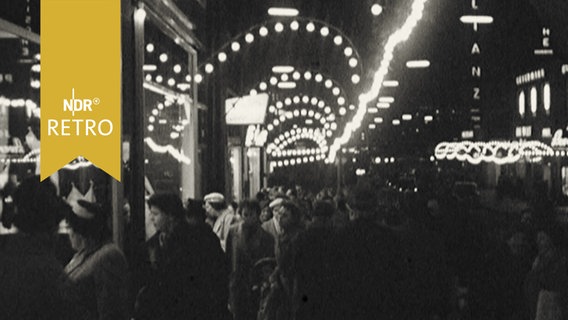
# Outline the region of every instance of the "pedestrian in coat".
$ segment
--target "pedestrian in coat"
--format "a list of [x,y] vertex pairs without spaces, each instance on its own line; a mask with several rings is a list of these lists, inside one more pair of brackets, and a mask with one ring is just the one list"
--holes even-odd
[[158,249],[156,255],[156,269],[154,274],[150,277],[142,290],[137,295],[135,319],[170,320],[180,319],[223,320],[231,318],[227,307],[228,299],[228,269],[226,259],[220,245],[219,240],[208,225],[204,224],[190,225],[186,220],[183,206],[179,197],[174,194],[155,194],[147,201],[150,208],[152,222],[158,231]]
[[229,258],[231,269],[230,286],[230,306],[235,320],[256,318],[259,304],[259,290],[254,290],[254,277],[253,270],[255,263],[264,258],[274,257],[274,241],[271,235],[264,231],[261,227],[259,218],[260,214],[260,206],[256,200],[244,200],[239,204],[238,211],[240,215],[244,220],[234,225],[230,228],[227,240],[227,255]]
[[204,208],[206,212],[207,220],[206,220],[212,227],[214,232],[219,238],[222,249],[225,251],[227,235],[231,226],[240,220],[240,217],[233,211],[232,207],[227,206],[224,196],[219,193],[210,193],[204,197]]
[[110,234],[107,222],[107,211],[99,204],[81,200],[71,203],[73,209],[66,219],[69,226],[69,234],[71,245],[76,252],[72,259],[65,268],[68,278],[65,284],[64,296],[70,307],[69,316],[73,319],[106,319],[111,320],[128,319],[128,269],[126,260],[121,250],[110,241]]

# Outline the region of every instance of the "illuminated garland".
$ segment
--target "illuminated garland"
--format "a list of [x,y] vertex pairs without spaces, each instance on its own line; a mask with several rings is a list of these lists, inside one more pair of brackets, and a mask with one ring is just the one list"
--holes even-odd
[[[266,91],[271,86],[276,86],[282,81],[286,82],[292,80],[298,81],[301,80],[307,82],[314,82],[323,85],[332,95],[342,97],[347,95],[345,90],[338,82],[327,75],[322,73],[311,70],[300,70],[293,66],[294,70],[287,73],[282,73],[279,79],[275,74],[268,79],[259,81],[253,88],[258,88],[259,91]],[[286,78],[283,78],[282,74],[286,74]],[[253,93],[256,89],[249,90]],[[288,80],[282,80],[284,79],[290,79]]]
[[302,129],[298,128],[292,129],[281,134],[273,140],[273,142],[269,144],[267,148],[267,152],[270,152],[271,149],[282,149],[293,142],[302,139],[309,139],[315,141],[318,145],[323,146],[327,146],[326,135],[326,129],[323,130],[303,127]]
[[312,148],[308,149],[297,149],[285,150],[278,152],[273,153],[272,156],[275,157],[290,157],[303,156],[318,155],[323,154],[328,150],[323,150],[320,148]]
[[517,141],[505,142],[501,141],[481,142],[461,141],[463,142],[441,142],[435,148],[434,155],[437,160],[451,160],[466,161],[472,164],[479,164],[482,162],[492,162],[498,164],[503,164],[514,163],[524,158],[529,160],[533,160],[547,156],[566,156],[566,152],[556,152],[549,146],[539,141]]
[[270,164],[271,172],[276,167],[284,167],[292,165],[298,165],[303,164],[312,163],[316,161],[321,161],[325,159],[325,156],[322,154],[315,156],[308,156],[300,157],[289,159],[275,161],[271,161]]
[[163,153],[168,153],[172,156],[179,162],[189,165],[191,161],[188,157],[178,151],[175,147],[171,145],[161,146],[155,143],[152,138],[148,137],[144,139],[145,142],[152,151],[158,153],[165,154]]
[[367,104],[377,98],[388,71],[391,62],[393,58],[393,53],[396,46],[408,39],[413,29],[422,17],[425,4],[428,0],[415,0],[412,5],[411,13],[401,28],[394,32],[389,38],[385,46],[381,63],[379,69],[375,72],[372,85],[369,91],[359,96],[359,104],[355,115],[350,122],[346,124],[344,131],[341,137],[336,139],[331,146],[327,162],[332,164],[335,160],[336,154],[340,147],[349,141],[353,132],[357,130],[360,126],[364,117],[367,112]]
[[[290,30],[291,32],[295,32],[303,28],[309,33],[315,33],[317,28],[322,38],[330,38],[337,47],[344,45],[344,40],[347,41],[347,46],[343,49],[343,53],[350,68],[359,67],[359,75],[363,73],[362,61],[359,54],[350,38],[345,35],[340,29],[327,23],[327,22],[311,18],[295,17],[292,19],[288,19],[281,21],[276,21],[272,20],[263,22],[253,26],[234,37],[212,54],[210,58],[202,62],[199,67],[209,74],[214,72],[214,67],[212,63],[215,60],[221,63],[225,62],[228,58],[228,53],[232,52],[234,53],[240,51],[241,44],[252,44],[255,40],[255,35],[263,38],[267,37],[270,33],[281,33],[286,30]],[[202,74],[194,80],[198,83],[202,81]],[[332,35],[330,30],[332,30],[336,33]]]

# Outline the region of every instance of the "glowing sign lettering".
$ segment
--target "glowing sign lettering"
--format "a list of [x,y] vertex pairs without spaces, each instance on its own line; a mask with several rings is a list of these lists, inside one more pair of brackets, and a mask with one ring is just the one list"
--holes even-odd
[[563,135],[563,133],[561,129],[558,129],[554,134],[552,138],[551,145],[553,147],[568,147],[568,138],[564,138]]
[[480,142],[463,141],[461,142],[441,142],[435,147],[434,156],[439,160],[453,160],[466,161],[472,164],[479,164],[482,162],[492,162],[498,164],[504,164],[513,163],[518,161],[525,157],[529,159],[546,156],[551,156],[555,155],[554,150],[549,146],[539,141],[516,141],[506,142],[502,141]]
[[478,44],[476,43],[474,43],[472,47],[471,53],[472,55],[475,54],[480,54],[480,48]]

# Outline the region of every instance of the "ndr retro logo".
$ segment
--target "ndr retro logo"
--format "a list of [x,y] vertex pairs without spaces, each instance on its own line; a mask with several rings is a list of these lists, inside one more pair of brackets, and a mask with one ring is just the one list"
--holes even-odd
[[76,112],[82,115],[86,113],[90,114],[96,111],[96,107],[100,105],[100,99],[98,98],[89,99],[83,98],[75,98],[75,91],[72,87],[71,99],[63,99],[63,111],[71,114],[72,118],[62,119],[48,119],[48,136],[109,136],[113,131],[113,124],[111,120],[107,119],[97,120],[86,117],[75,118],[75,114]]

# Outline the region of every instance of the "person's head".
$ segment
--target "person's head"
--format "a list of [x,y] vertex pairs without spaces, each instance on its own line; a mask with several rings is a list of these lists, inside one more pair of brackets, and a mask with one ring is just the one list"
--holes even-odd
[[193,198],[188,198],[186,204],[186,212],[189,223],[196,224],[204,223],[206,218],[206,214],[203,206],[204,206],[203,202],[201,200],[191,199]]
[[289,201],[284,201],[281,206],[279,213],[279,224],[283,230],[289,230],[299,225],[301,221],[301,214],[300,210],[293,202]]
[[13,194],[4,200],[5,202],[2,219],[6,227],[10,227],[13,225],[21,232],[32,234],[46,233],[50,234],[54,234],[57,230],[59,223],[70,209],[68,205],[57,194],[57,190],[54,184],[48,179],[41,182],[39,176],[33,176],[23,180]]
[[226,204],[224,196],[219,193],[216,192],[207,194],[204,198],[204,208],[206,212],[207,217],[214,219],[218,218],[221,214],[221,211],[227,208],[227,204]]
[[258,201],[251,199],[246,199],[241,201],[238,207],[238,212],[244,220],[244,223],[248,225],[253,225],[260,224],[260,216],[261,210]]
[[152,195],[148,201],[148,205],[150,210],[150,219],[158,231],[164,232],[168,233],[172,231],[173,227],[182,220],[183,220],[185,213],[182,202],[178,195],[171,193],[164,193]]
[[261,209],[261,213],[259,218],[261,223],[265,222],[271,219],[272,219],[273,215],[271,209],[267,206],[266,206]]
[[281,210],[282,208],[282,204],[286,201],[282,198],[277,198],[270,202],[269,207],[275,220],[277,220],[279,223]]
[[72,210],[67,214],[66,219],[69,229],[69,234],[72,248],[77,251],[88,245],[94,245],[102,243],[110,237],[110,229],[108,225],[108,215],[106,210],[99,204],[83,200],[77,200],[76,202],[72,202],[71,205]]

